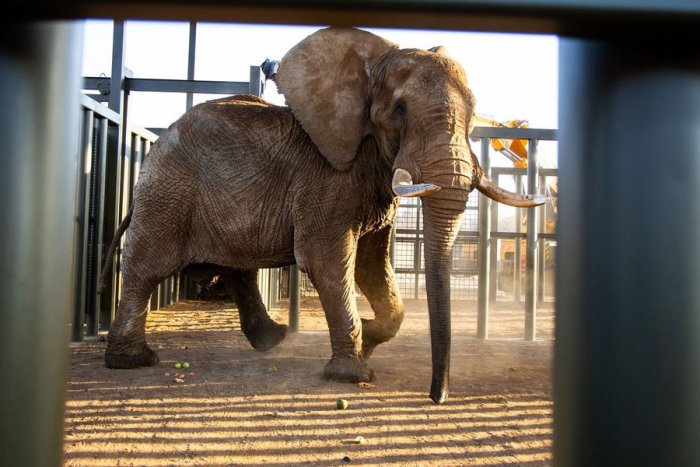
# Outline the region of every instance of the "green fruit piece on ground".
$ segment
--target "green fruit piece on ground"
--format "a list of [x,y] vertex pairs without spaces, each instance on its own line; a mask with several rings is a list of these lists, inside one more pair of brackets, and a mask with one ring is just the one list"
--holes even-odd
[[177,369],[180,369],[182,367],[181,363],[177,362],[179,363],[175,363],[174,367]]
[[344,399],[338,398],[336,402],[336,406],[338,410],[343,410],[347,409],[348,405],[348,401]]
[[190,366],[188,362],[184,362],[182,365],[183,368],[189,368],[189,366]]

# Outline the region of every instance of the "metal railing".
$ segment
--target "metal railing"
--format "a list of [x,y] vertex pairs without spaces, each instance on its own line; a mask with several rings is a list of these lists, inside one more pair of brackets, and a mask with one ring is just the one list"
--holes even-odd
[[[133,190],[144,158],[158,135],[133,125],[122,128],[122,116],[97,102],[87,95],[81,95],[81,130],[80,141],[81,167],[78,191],[78,250],[76,254],[76,287],[72,340],[79,341],[85,336],[94,336],[107,327],[116,314],[121,286],[121,274],[119,268],[121,256],[121,247],[117,251],[114,258],[105,258],[105,254],[119,225],[127,214],[131,206]],[[98,278],[106,260],[113,261],[112,275],[106,290],[100,294],[97,289]],[[122,150],[117,149],[121,131],[125,143]]]
[[[163,129],[145,129],[132,124],[127,112],[129,96],[132,91],[188,93],[187,108],[191,107],[192,93],[225,94],[249,93],[261,96],[263,89],[260,66],[250,66],[250,82],[235,82],[156,79],[137,79],[124,76],[120,87],[115,88],[110,77],[86,77],[83,81],[85,92],[82,96],[81,155],[83,160],[79,190],[78,236],[81,240],[76,255],[76,282],[72,340],[78,341],[106,330],[116,314],[122,285],[120,265],[124,236],[113,260],[112,274],[104,292],[98,294],[97,281],[106,259],[104,255],[117,229],[129,211],[141,166],[151,147]],[[182,297],[195,298],[197,285],[185,276],[178,273],[166,279],[153,291],[149,307],[155,310],[173,303]],[[279,270],[260,270],[259,281],[263,299],[268,309],[279,300]],[[121,113],[116,112],[101,103],[114,101],[114,91],[122,94]]]
[[[498,267],[498,242],[504,238],[515,238],[514,265],[514,289],[517,284],[516,299],[520,297],[520,257],[521,239],[525,238],[525,324],[524,339],[529,340],[536,339],[537,293],[538,284],[541,280],[537,273],[544,271],[538,267],[538,246],[543,240],[554,239],[550,234],[537,232],[541,228],[537,218],[544,218],[542,211],[544,207],[527,209],[527,225],[524,234],[521,229],[522,209],[517,209],[515,234],[498,231],[498,204],[480,194],[479,225],[479,283],[477,329],[477,337],[485,339],[489,337],[489,315],[491,302],[495,299]],[[531,194],[542,193],[544,189],[540,184],[545,176],[556,176],[556,170],[549,170],[545,173],[539,166],[537,152],[539,140],[556,141],[556,130],[542,129],[476,127],[469,137],[480,140],[481,152],[481,164],[486,176],[496,178],[502,174],[509,174],[515,176],[518,191],[523,188],[516,178],[527,177],[526,192]],[[503,168],[491,169],[491,138],[522,139],[528,140],[528,158],[527,169]]]

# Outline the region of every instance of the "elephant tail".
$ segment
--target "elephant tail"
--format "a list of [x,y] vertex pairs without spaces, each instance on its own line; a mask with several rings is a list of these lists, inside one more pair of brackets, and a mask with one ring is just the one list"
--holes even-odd
[[102,293],[104,291],[108,275],[110,274],[112,270],[115,252],[122,236],[130,224],[133,210],[133,206],[127,214],[119,226],[113,238],[105,258],[105,262],[97,285],[97,289],[98,293]]

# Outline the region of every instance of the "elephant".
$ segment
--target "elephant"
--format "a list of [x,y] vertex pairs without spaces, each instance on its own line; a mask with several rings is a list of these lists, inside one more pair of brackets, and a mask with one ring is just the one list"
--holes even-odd
[[[270,320],[257,290],[256,269],[294,265],[308,274],[318,292],[329,329],[332,354],[322,373],[326,379],[342,382],[373,381],[374,373],[367,362],[376,346],[393,338],[402,323],[404,310],[390,260],[390,238],[400,196],[422,197],[425,225],[425,261],[433,372],[430,397],[439,404],[448,397],[450,334],[450,269],[453,245],[469,193],[475,188],[498,202],[527,207],[544,203],[541,195],[519,195],[501,189],[485,176],[467,140],[476,103],[463,69],[441,46],[429,50],[405,49],[368,31],[352,28],[327,27],[310,35],[293,47],[280,61],[273,77],[287,104],[281,107],[247,94],[206,101],[188,110],[159,137],[144,162],[133,196],[133,208],[119,230],[127,230],[122,260],[122,297],[108,334],[105,362],[109,368],[129,368],[157,364],[158,358],[146,343],[145,328],[148,299],[153,289],[163,279],[184,268],[215,268],[236,299],[246,335],[254,348],[267,349],[282,341],[287,327]],[[375,319],[359,319],[355,294],[356,284],[370,302]]]

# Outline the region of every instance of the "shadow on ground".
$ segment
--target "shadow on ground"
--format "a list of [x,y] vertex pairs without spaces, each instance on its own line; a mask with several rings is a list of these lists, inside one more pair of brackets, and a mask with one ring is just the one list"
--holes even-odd
[[[133,465],[550,465],[552,460],[551,341],[527,342],[518,340],[482,341],[458,335],[453,339],[451,399],[444,405],[436,406],[426,396],[430,381],[429,337],[422,333],[407,333],[378,348],[370,361],[378,376],[372,388],[323,381],[321,374],[331,351],[327,332],[302,332],[291,336],[269,353],[257,353],[245,341],[230,303],[180,302],[149,317],[148,341],[161,357],[159,366],[134,370],[108,370],[103,366],[104,342],[90,341],[72,350],[65,422],[65,465]],[[348,400],[347,410],[336,410],[337,397]],[[188,370],[174,370],[173,363],[188,361]],[[177,372],[186,373],[182,383],[174,379]]]

